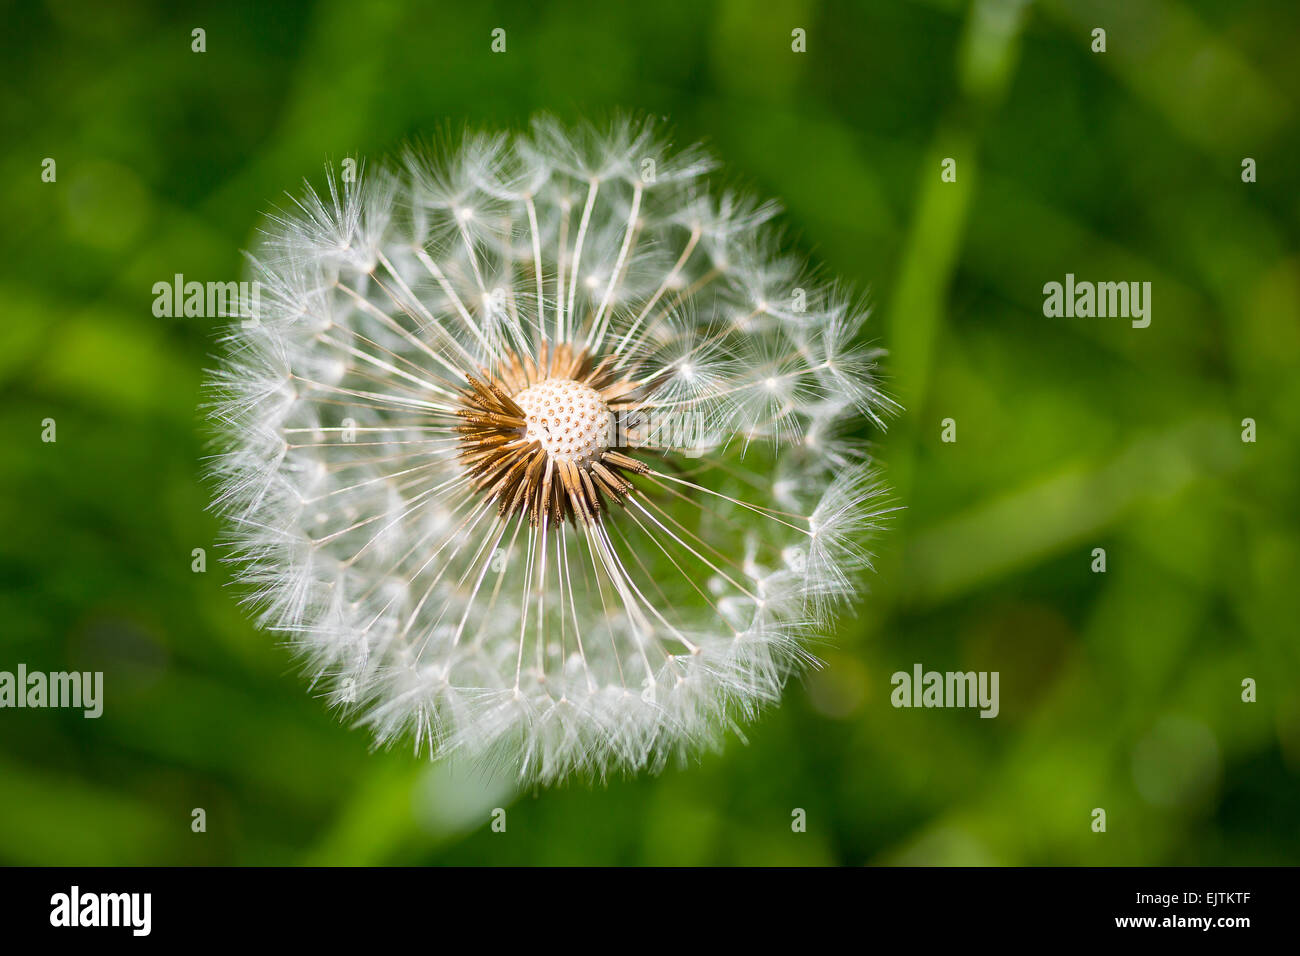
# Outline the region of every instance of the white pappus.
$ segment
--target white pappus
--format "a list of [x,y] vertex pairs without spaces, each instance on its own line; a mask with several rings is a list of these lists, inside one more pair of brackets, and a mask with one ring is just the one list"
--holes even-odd
[[660,769],[669,758],[700,753],[778,698],[787,677],[813,662],[807,643],[857,589],[869,535],[889,509],[863,438],[893,407],[876,380],[880,350],[859,344],[865,308],[783,249],[773,206],[709,185],[713,163],[699,147],[673,153],[652,123],[622,119],[600,128],[537,119],[525,134],[472,134],[436,149],[410,149],[400,163],[305,193],[271,219],[251,260],[261,290],[255,315],[229,329],[209,408],[221,435],[212,466],[237,565],[262,625],[286,636],[334,704],[370,727],[382,744],[410,736],[418,749],[506,761],[528,783]]

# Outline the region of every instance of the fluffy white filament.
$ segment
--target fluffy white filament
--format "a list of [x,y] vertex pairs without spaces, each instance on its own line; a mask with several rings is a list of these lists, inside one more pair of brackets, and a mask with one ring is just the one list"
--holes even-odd
[[[706,185],[711,163],[698,148],[671,154],[649,125],[623,121],[600,131],[538,120],[527,135],[473,135],[438,156],[412,151],[402,165],[304,195],[271,222],[253,265],[262,291],[254,318],[230,329],[212,411],[223,432],[217,505],[230,519],[235,555],[263,623],[294,642],[334,704],[371,726],[381,743],[413,735],[417,748],[509,760],[527,782],[649,769],[712,745],[779,695],[788,675],[810,662],[806,640],[855,589],[868,534],[885,510],[862,441],[890,406],[873,377],[878,351],[856,345],[865,311],[782,251],[769,221],[777,209]],[[542,344],[571,343],[632,381],[618,450],[648,467],[624,502],[611,502],[594,522],[531,521],[521,512],[502,517],[467,474],[455,426],[467,374],[490,378],[509,354],[537,356]]]

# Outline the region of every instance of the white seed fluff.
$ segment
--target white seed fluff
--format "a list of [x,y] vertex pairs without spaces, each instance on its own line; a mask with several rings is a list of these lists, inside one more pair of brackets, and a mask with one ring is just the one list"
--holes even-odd
[[890,406],[875,378],[879,350],[857,344],[866,310],[781,248],[772,206],[708,185],[712,163],[698,147],[672,153],[650,124],[621,121],[599,130],[539,119],[526,134],[472,135],[436,154],[412,150],[401,164],[303,194],[272,220],[251,260],[262,292],[228,333],[211,409],[223,436],[213,465],[237,563],[263,625],[292,641],[335,706],[372,728],[380,744],[412,737],[418,750],[508,762],[527,783],[650,769],[714,746],[778,697],[788,676],[812,662],[806,643],[856,591],[869,535],[887,509],[863,442]]

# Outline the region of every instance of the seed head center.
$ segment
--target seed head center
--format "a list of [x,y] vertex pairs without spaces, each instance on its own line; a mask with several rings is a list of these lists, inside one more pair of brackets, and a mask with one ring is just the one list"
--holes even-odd
[[598,392],[588,385],[566,378],[548,378],[519,392],[513,399],[526,415],[526,439],[537,442],[550,457],[583,465],[611,446],[613,434],[612,414]]

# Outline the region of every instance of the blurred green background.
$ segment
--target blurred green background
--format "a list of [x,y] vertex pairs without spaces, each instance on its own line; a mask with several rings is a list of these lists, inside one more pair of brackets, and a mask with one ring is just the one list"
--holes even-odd
[[[709,863],[1276,864],[1300,862],[1300,276],[1299,6],[1290,1],[1145,0],[579,3],[172,3],[47,0],[7,6],[0,48],[0,193],[6,213],[0,236],[0,670],[104,670],[106,712],[0,710],[0,863]],[[261,214],[330,159],[389,154],[407,140],[461,125],[517,125],[542,108],[578,119],[622,108],[670,116],[682,142],[705,139],[739,177],[784,202],[799,240],[833,272],[872,290],[875,336],[891,350],[892,391],[908,409],[878,446],[905,511],[881,541],[869,598],[820,651],[828,663],[720,754],[656,777],[515,793],[508,780],[395,752],[370,753],[369,734],[340,725],[310,693],[285,650],[247,623],[216,552],[201,470],[200,384],[214,348],[215,321],[152,316],[155,281],[236,279]],[[999,670],[1002,714],[891,708],[890,675],[920,662],[929,670]],[[1043,317],[1042,286],[1070,272],[1089,280],[1151,281],[1153,323]],[[207,573],[190,571],[195,547],[210,549]],[[489,52],[493,28],[507,29],[507,53]],[[508,809],[506,833],[488,827],[492,807]],[[57,420],[57,444],[40,441],[42,419]],[[957,159],[957,182],[940,181],[942,158]],[[807,53],[791,52],[792,29],[807,30]],[[1242,158],[1257,161],[1258,182],[1242,183]],[[1107,52],[1091,52],[1093,28],[1107,29]],[[206,53],[190,52],[193,28],[206,29]],[[207,832],[191,832],[192,808],[205,808]],[[958,441],[940,442],[940,421],[952,417]],[[1240,440],[1245,417],[1257,420],[1258,442]],[[1107,833],[1092,832],[1092,809],[1106,809]],[[1107,549],[1107,573],[1089,570],[1097,547]],[[1258,702],[1240,700],[1246,677],[1258,681]],[[791,832],[793,809],[807,811],[807,833]],[[44,158],[57,161],[57,181],[41,182]]]

